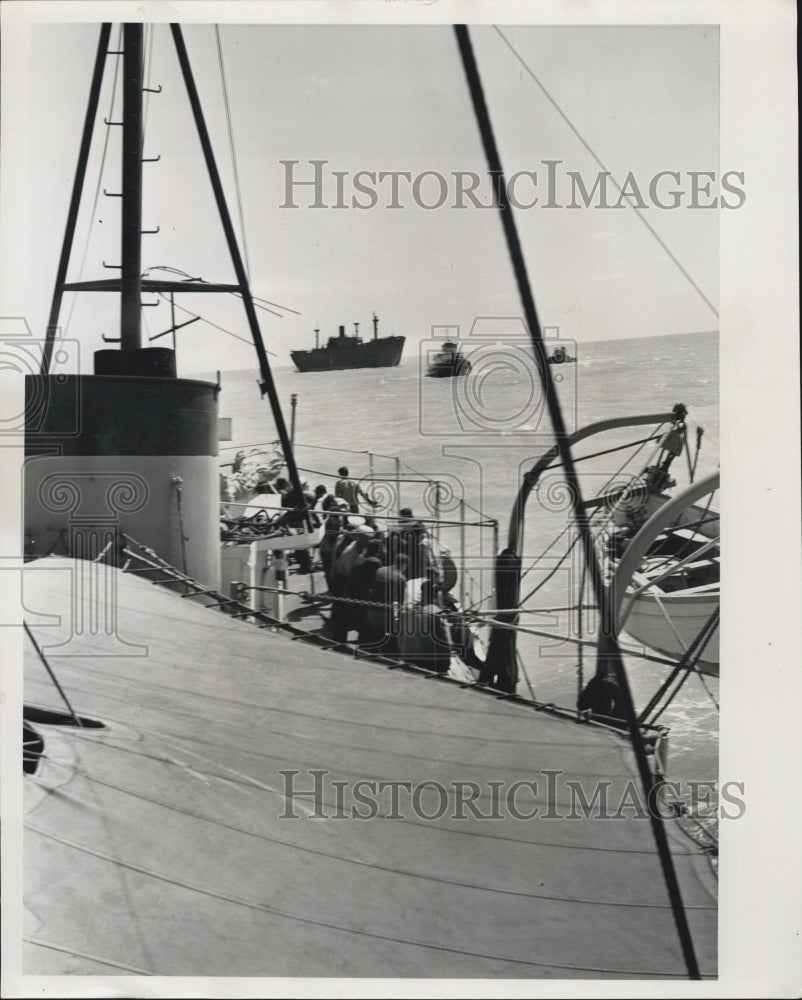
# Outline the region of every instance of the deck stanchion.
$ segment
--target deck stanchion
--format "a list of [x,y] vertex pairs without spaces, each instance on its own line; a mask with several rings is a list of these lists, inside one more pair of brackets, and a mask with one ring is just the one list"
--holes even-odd
[[495,562],[500,550],[499,547],[499,526],[498,521],[494,520],[492,521],[493,543],[493,558],[492,585],[491,592],[494,604],[496,604]]
[[396,496],[397,500],[397,509],[396,513],[400,516],[401,506],[401,495],[400,491],[401,487],[401,465],[400,458],[396,456],[395,461]]
[[465,521],[465,501],[462,497],[459,502],[460,516],[460,606],[464,609],[466,606],[466,561],[465,548],[466,544]]
[[276,586],[275,603],[273,607],[274,616],[279,623],[283,623],[284,619],[283,613],[284,609],[284,595],[282,591],[286,587],[287,581],[287,574],[286,555],[284,550],[278,549],[273,554],[274,575]]

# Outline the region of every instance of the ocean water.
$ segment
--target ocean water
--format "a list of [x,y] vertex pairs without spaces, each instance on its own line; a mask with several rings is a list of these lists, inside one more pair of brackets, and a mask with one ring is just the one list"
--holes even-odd
[[[297,463],[311,486],[334,483],[339,465],[347,465],[353,478],[363,479],[391,514],[399,505],[412,507],[416,515],[473,522],[470,527],[442,526],[439,538],[455,553],[465,550],[465,603],[478,604],[490,588],[495,543],[505,544],[511,509],[522,475],[554,440],[527,344],[491,334],[483,340],[465,342],[464,351],[474,368],[467,378],[435,379],[422,377],[436,344],[408,345],[398,368],[301,374],[290,367],[273,370],[288,427],[291,421],[291,396],[296,395],[295,448]],[[718,334],[711,332],[566,345],[578,362],[551,367],[569,431],[593,421],[635,414],[669,412],[678,401],[688,406],[689,441],[695,447],[697,426],[703,429],[696,477],[718,468]],[[571,604],[581,566],[573,555],[557,566],[571,536],[568,497],[558,470],[547,473],[527,505],[522,596],[539,587],[525,605],[541,609],[562,609]],[[669,770],[675,779],[714,780],[718,771],[718,680],[691,678],[661,721],[671,729]],[[523,667],[522,692],[572,709],[576,702],[579,662],[576,647],[558,639],[577,624],[567,610],[525,616],[528,624],[554,634],[554,638],[519,637]],[[221,446],[221,462],[230,461],[238,448],[268,446],[277,438],[268,403],[260,398],[255,370],[221,373],[220,415],[232,417],[232,441]],[[583,495],[591,496],[618,471],[626,453],[614,452],[580,464]],[[637,705],[643,706],[666,674],[666,667],[627,657],[628,673]],[[648,436],[652,426],[617,431],[578,445],[576,455],[587,454]],[[680,486],[687,482],[687,461],[681,455],[670,469]],[[584,651],[582,667],[586,681],[594,670],[593,650]],[[639,471],[649,453],[644,450],[629,471]],[[497,537],[492,527],[475,524],[497,520]]]

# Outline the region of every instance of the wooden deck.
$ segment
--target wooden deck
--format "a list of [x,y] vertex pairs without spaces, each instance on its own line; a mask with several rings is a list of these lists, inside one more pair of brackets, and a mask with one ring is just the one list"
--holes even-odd
[[[642,818],[548,818],[571,813],[568,780],[579,781],[589,798],[597,781],[608,781],[613,812],[636,774],[630,746],[620,736],[451,683],[322,649],[226,616],[132,575],[99,567],[97,576],[117,609],[108,635],[100,615],[95,635],[82,567],[53,558],[27,566],[24,593],[27,620],[79,716],[103,722],[104,729],[34,723],[46,746],[37,773],[25,777],[25,974],[236,976],[554,978],[683,977],[685,970],[649,822]],[[716,886],[707,859],[671,824],[668,831],[702,974],[716,976]],[[29,642],[25,665],[25,704],[64,713],[63,703]],[[366,820],[350,816],[357,782],[408,782],[416,797],[399,787],[395,812],[388,789],[375,795],[377,816]],[[537,780],[537,794],[520,785],[519,811],[541,810],[536,819],[516,818],[506,804],[512,785]],[[475,810],[466,807],[458,782],[478,784]],[[310,795],[289,798],[287,781]],[[561,772],[547,788],[546,771]]]

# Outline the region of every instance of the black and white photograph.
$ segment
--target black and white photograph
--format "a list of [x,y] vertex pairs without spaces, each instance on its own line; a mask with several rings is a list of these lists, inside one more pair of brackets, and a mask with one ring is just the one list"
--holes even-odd
[[3,2],[0,167],[0,378],[3,995],[42,996],[798,996],[802,923],[795,764],[800,758],[800,484],[795,9],[790,3],[477,3],[431,0],[280,3]]

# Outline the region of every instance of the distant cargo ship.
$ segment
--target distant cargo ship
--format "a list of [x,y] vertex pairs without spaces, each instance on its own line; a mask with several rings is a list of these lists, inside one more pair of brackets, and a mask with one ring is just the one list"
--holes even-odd
[[403,336],[378,337],[378,317],[373,313],[373,340],[364,341],[358,334],[359,323],[355,323],[355,336],[346,336],[344,325],[339,326],[339,336],[329,338],[328,343],[324,348],[317,345],[319,330],[315,330],[316,340],[316,348],[304,351],[300,350],[291,352],[291,358],[300,372],[369,368],[390,367],[399,365],[405,341]]

